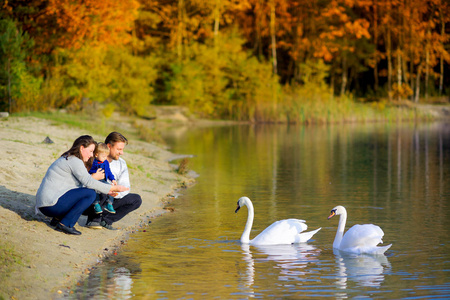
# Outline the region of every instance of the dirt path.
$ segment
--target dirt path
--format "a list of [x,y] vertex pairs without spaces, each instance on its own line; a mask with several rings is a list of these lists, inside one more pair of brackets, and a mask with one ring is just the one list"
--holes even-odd
[[[73,236],[58,232],[49,226],[49,218],[34,214],[35,194],[46,171],[52,162],[71,146],[74,139],[83,134],[92,134],[61,125],[56,125],[49,121],[30,117],[10,117],[0,120],[0,236],[0,299],[53,299],[59,294],[70,293],[70,289],[76,282],[89,274],[89,268],[98,263],[105,255],[109,255],[126,240],[129,233],[136,229],[149,223],[150,219],[163,212],[164,200],[170,199],[175,189],[192,183],[191,179],[179,175],[167,161],[173,154],[153,144],[130,140],[123,157],[129,165],[132,191],[141,195],[143,200],[142,207],[114,225],[121,229],[116,231],[88,229],[84,227],[85,217],[80,218],[76,228],[82,232],[82,236]],[[47,136],[55,143],[50,144],[42,143]],[[99,142],[105,137],[92,135]]]

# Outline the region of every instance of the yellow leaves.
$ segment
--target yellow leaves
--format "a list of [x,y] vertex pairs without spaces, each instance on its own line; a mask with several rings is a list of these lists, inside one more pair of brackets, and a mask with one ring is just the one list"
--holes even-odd
[[413,92],[411,88],[408,84],[404,83],[401,85],[400,86],[396,83],[394,83],[392,89],[391,94],[391,98],[393,98],[408,99],[412,94],[413,96]]

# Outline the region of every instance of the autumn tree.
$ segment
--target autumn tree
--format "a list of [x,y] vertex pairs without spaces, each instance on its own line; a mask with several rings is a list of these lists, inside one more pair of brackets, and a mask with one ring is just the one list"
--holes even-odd
[[447,62],[448,65],[450,61],[450,50],[447,46],[446,50],[445,45],[449,43],[450,38],[450,34],[447,34],[446,25],[448,23],[450,23],[450,5],[448,2],[444,2],[438,6],[438,16],[439,20],[440,32],[439,36],[440,42],[438,47],[440,72],[439,77],[439,96],[443,95],[444,77],[444,62]]
[[366,59],[367,49],[364,49],[365,39],[369,39],[370,35],[368,29],[370,24],[367,20],[356,15],[354,9],[361,5],[367,4],[362,1],[355,1],[349,0],[345,1],[339,0],[333,0],[329,4],[321,14],[327,26],[321,34],[320,32],[321,44],[320,51],[316,53],[316,56],[322,57],[327,61],[332,61],[339,62],[340,66],[336,65],[336,69],[340,70],[341,80],[340,95],[343,95],[347,88],[349,76],[349,70],[357,71],[361,63],[358,59]]
[[137,16],[139,4],[136,0],[106,0],[102,1],[90,0],[77,1],[65,0],[49,0],[45,12],[47,18],[53,19],[60,34],[56,46],[63,48],[80,48],[85,42],[89,42],[91,45],[102,44],[118,46],[126,44],[131,41],[131,32],[133,23]]
[[[234,0],[107,0],[103,1],[85,0],[8,0],[0,8],[0,20],[11,20],[23,37],[27,34],[36,45],[28,51],[24,46],[17,53],[20,62],[14,72],[7,71],[8,54],[0,57],[2,64],[1,84],[4,100],[9,90],[17,107],[26,108],[73,106],[80,108],[90,102],[107,104],[132,114],[144,114],[149,103],[175,103],[188,106],[203,116],[258,120],[275,120],[281,114],[301,117],[306,99],[295,95],[304,92],[317,101],[330,98],[325,82],[333,89],[332,94],[366,96],[373,93],[377,97],[387,96],[396,100],[404,99],[414,91],[414,100],[418,101],[420,96],[447,94],[445,88],[450,81],[446,76],[449,64],[449,6],[446,0]],[[9,74],[12,88],[8,88],[7,79]]]

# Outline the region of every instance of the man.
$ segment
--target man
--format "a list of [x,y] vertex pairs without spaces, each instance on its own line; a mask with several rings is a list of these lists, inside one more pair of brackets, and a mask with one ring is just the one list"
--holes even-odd
[[[90,228],[100,229],[103,227],[111,230],[115,230],[112,224],[126,216],[129,213],[139,208],[142,203],[140,195],[131,193],[127,191],[113,194],[114,198],[113,207],[116,212],[115,214],[105,211],[101,214],[97,214],[92,206],[84,212],[88,217],[86,226]],[[110,150],[107,159],[110,165],[110,169],[116,180],[118,185],[122,185],[126,187],[130,188],[129,174],[126,162],[120,157],[123,153],[125,147],[128,143],[128,140],[121,134],[117,132],[112,132],[106,137],[105,142]],[[104,178],[104,173],[101,171],[93,174],[93,177],[98,180]],[[107,201],[107,195],[100,195],[100,202],[102,206]]]

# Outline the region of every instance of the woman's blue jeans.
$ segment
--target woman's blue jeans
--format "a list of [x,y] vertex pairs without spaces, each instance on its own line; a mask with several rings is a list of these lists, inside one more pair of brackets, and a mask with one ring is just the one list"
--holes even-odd
[[96,193],[94,190],[86,188],[78,188],[67,191],[64,195],[60,197],[55,205],[47,207],[43,207],[39,208],[42,213],[47,216],[57,218],[64,225],[68,227],[73,227],[76,223],[83,212],[93,203],[96,198]]

